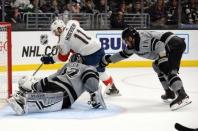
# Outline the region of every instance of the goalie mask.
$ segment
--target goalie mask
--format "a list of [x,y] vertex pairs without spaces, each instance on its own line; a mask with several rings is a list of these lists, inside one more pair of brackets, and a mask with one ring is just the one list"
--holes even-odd
[[82,55],[78,53],[73,54],[70,58],[69,61],[70,62],[76,62],[84,64],[82,63],[84,63],[84,59]]

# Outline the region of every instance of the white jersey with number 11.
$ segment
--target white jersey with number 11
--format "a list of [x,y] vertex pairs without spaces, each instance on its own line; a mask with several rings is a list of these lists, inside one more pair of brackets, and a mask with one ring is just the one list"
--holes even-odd
[[89,34],[83,29],[80,26],[78,22],[79,21],[71,20],[67,22],[66,27],[63,33],[61,34],[60,39],[58,43],[59,50],[62,55],[68,54],[71,50],[72,51],[76,53],[79,53],[84,56],[86,56],[94,53],[100,49],[101,48],[101,44],[100,44],[99,40],[98,40],[94,37],[93,37]]

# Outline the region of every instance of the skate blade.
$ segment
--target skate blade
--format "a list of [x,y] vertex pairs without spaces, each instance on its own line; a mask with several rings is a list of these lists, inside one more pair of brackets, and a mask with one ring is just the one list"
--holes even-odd
[[183,103],[179,104],[178,103],[174,105],[173,105],[170,107],[172,111],[174,111],[186,106],[192,103],[193,102],[188,99],[190,98],[186,98],[181,102]]
[[169,104],[175,99],[168,99],[166,100],[162,99],[163,102]]
[[16,101],[13,97],[6,100],[7,101],[9,106],[15,111],[17,115],[21,115],[25,114],[24,110],[22,109],[20,105],[16,102]]

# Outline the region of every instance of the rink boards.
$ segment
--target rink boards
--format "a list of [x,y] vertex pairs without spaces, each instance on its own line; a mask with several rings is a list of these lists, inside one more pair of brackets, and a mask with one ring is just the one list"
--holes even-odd
[[[40,58],[43,54],[47,54],[52,53],[50,54],[56,55],[58,51],[55,45],[57,45],[56,44],[58,40],[50,31],[30,31],[26,32],[13,32],[12,35],[12,51],[13,71],[28,70],[35,70],[40,64]],[[175,34],[185,39],[185,40],[187,47],[184,53],[182,60],[181,65],[187,67],[197,67],[198,65],[198,54],[197,50],[198,50],[196,34],[198,32],[195,30],[172,30]],[[112,54],[117,52],[123,49],[125,47],[124,46],[120,37],[122,31],[118,30],[106,30],[104,31],[88,31],[90,34],[98,39],[102,45],[102,46],[107,54]],[[114,64],[110,64],[109,67],[150,67],[152,63],[153,62],[139,57],[135,55],[133,55],[128,59]],[[62,63],[58,63],[53,65],[43,66],[42,69],[56,69],[62,66],[64,64]],[[7,50],[2,48],[0,51],[4,51]]]

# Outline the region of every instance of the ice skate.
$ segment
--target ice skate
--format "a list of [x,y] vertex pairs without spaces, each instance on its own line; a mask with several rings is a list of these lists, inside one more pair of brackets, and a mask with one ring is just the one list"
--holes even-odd
[[122,94],[120,94],[118,89],[116,88],[114,84],[113,85],[105,90],[105,94],[111,96],[120,96]]
[[167,90],[166,89],[165,94],[161,95],[161,99],[166,103],[171,103],[175,98],[175,93],[169,89],[170,90]]
[[170,103],[170,107],[172,111],[176,110],[185,106],[191,103],[193,101],[189,100],[189,96],[186,94],[179,94],[177,98]]

